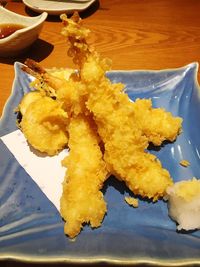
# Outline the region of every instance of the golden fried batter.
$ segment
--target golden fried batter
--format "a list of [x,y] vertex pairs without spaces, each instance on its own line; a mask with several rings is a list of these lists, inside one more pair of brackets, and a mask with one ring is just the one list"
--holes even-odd
[[[151,141],[154,145],[159,145],[165,140],[174,141],[181,130],[182,118],[173,117],[172,114],[160,108],[152,108],[151,99],[138,99],[132,103],[124,90],[124,85],[120,83],[112,83],[106,76],[106,71],[111,68],[111,61],[103,58],[86,42],[90,31],[83,27],[79,16],[76,12],[69,20],[65,15],[60,15],[64,26],[61,33],[68,38],[70,47],[68,52],[79,69],[66,74],[48,71],[32,60],[28,59],[23,70],[35,76],[36,80],[32,84],[43,96],[29,102],[24,100],[23,117],[20,126],[26,138],[33,147],[52,156],[68,144],[70,149],[69,156],[63,160],[63,164],[67,169],[63,185],[63,193],[60,201],[61,209],[61,215],[65,221],[64,231],[71,238],[77,236],[86,222],[93,227],[100,226],[107,209],[101,190],[103,185],[109,174],[115,175],[119,180],[124,181],[129,189],[135,194],[155,201],[164,196],[167,187],[173,183],[168,171],[162,167],[161,162],[153,155],[147,152],[147,147]],[[103,144],[100,149],[99,143]]]
[[[153,155],[144,151],[148,145],[148,139],[142,132],[135,117],[135,111],[127,95],[119,90],[116,90],[116,85],[113,85],[108,79],[103,76],[99,76],[99,72],[95,75],[96,64],[98,64],[96,60],[90,57],[86,63],[86,69],[83,67],[81,71],[82,78],[88,85],[88,89],[90,92],[87,104],[88,109],[94,114],[94,118],[97,124],[99,134],[103,141],[105,148],[104,159],[109,167],[109,171],[115,175],[120,180],[124,181],[131,191],[137,195],[151,199],[156,200],[164,195],[166,189],[172,182],[168,171],[162,168],[160,161]],[[88,69],[93,69],[92,73],[95,80],[88,79]]]
[[58,103],[52,99],[48,97],[42,97],[30,104],[27,109],[23,116],[21,121],[20,126],[25,136],[28,141],[33,147],[41,152],[45,152],[49,155],[54,155],[58,153],[61,149],[67,145],[68,139],[68,135],[66,129],[68,121],[67,113],[63,111]]
[[[155,200],[164,195],[166,188],[173,182],[168,171],[162,168],[160,161],[154,156],[144,151],[148,145],[148,139],[143,133],[137,119],[138,117],[128,96],[123,92],[121,84],[113,84],[105,77],[105,72],[109,67],[106,66],[106,60],[100,58],[97,52],[92,52],[86,40],[88,34],[83,27],[83,33],[81,29],[80,19],[75,18],[72,22],[63,15],[62,18],[64,22],[65,28],[62,33],[67,37],[70,43],[70,50],[75,59],[79,56],[80,61],[74,60],[79,63],[81,80],[87,87],[88,94],[87,107],[93,115],[98,128],[99,135],[104,143],[105,149],[104,159],[109,167],[109,171],[125,182],[130,189],[136,194]],[[78,37],[76,39],[76,33]]]
[[25,94],[20,103],[18,106],[17,111],[19,111],[23,117],[23,115],[24,115],[29,105],[35,101],[41,98],[42,98],[42,97],[41,93],[36,91],[31,91],[33,92],[27,92],[29,93]]
[[84,223],[90,223],[91,227],[96,227],[100,226],[107,209],[102,192],[100,191],[107,176],[107,172],[105,163],[102,158],[102,153],[98,144],[99,138],[96,132],[95,126],[92,119],[83,115],[79,115],[78,117],[72,118],[69,127],[69,144],[70,152],[68,157],[63,162],[67,169],[66,176],[63,185],[63,193],[61,199],[61,215],[66,221],[64,229],[65,233],[72,238],[78,235]]
[[152,105],[151,99],[137,99],[133,104],[135,118],[144,135],[148,138],[148,141],[153,143],[153,144],[157,146],[161,145],[163,141],[167,140],[173,142],[176,138],[179,133],[180,133],[181,129],[182,118],[178,117],[174,117],[170,112],[166,112],[163,108],[153,108]]
[[32,75],[36,78],[30,85],[40,92],[42,92],[48,96],[56,98],[56,101],[61,103],[63,109],[67,112],[70,118],[72,114],[77,115],[81,113],[87,114],[88,112],[85,107],[85,102],[87,98],[87,92],[86,87],[84,83],[80,82],[80,78],[78,72],[70,69],[61,71],[56,70],[46,70],[42,68],[42,66],[33,60],[28,59],[24,62],[28,65],[23,67],[23,70]]

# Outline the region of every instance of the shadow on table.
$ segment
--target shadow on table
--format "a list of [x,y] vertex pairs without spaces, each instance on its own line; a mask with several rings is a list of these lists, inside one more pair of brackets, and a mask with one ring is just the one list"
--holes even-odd
[[90,7],[85,10],[80,12],[81,19],[82,18],[86,18],[92,15],[99,9],[100,9],[100,3],[98,0],[94,2]]
[[41,39],[37,39],[29,48],[29,49],[19,56],[7,58],[0,57],[0,63],[3,63],[12,65],[13,63],[17,61],[24,62],[26,58],[31,58],[38,62],[42,61],[44,59],[50,55],[53,50],[54,46],[51,44]]

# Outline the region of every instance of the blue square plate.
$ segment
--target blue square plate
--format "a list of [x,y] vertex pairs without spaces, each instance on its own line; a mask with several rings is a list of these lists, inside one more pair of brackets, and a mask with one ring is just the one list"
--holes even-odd
[[[108,212],[101,227],[93,230],[86,225],[73,243],[64,235],[63,228],[64,224],[57,210],[31,178],[19,164],[4,144],[0,141],[0,259],[13,259],[32,262],[48,262],[93,263],[103,262],[121,264],[132,264],[143,263],[161,265],[187,265],[200,263],[200,231],[179,234],[176,230],[176,224],[168,218],[167,203],[160,201],[156,203],[139,202],[139,208],[135,209],[127,205],[124,200],[124,196],[131,194],[124,185],[113,178],[109,178],[105,185],[103,190],[108,206]],[[170,70],[156,71],[112,71],[107,74],[112,81],[126,83],[126,90],[131,99],[142,98],[152,98],[154,107],[163,107],[174,115],[183,117],[183,132],[174,143],[166,144],[158,151],[153,151],[161,161],[164,167],[168,169],[175,181],[194,177],[200,178],[200,90],[196,80],[198,66],[195,62],[182,68]],[[16,74],[11,95],[5,107],[0,123],[0,136],[16,130],[16,116],[13,111],[24,94],[30,90],[29,83],[32,78],[22,71],[20,63],[15,63],[15,70]],[[181,159],[188,159],[191,164],[187,169],[179,165]]]

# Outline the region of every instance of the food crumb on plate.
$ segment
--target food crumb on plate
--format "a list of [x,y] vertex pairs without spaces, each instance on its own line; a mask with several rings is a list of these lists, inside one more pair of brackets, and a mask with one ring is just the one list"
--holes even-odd
[[127,203],[131,206],[134,206],[132,207],[137,208],[139,204],[138,201],[138,199],[131,197],[124,196],[126,197],[124,198],[126,202]]
[[182,165],[184,167],[188,167],[190,164],[190,162],[186,160],[182,160],[180,161],[180,165]]

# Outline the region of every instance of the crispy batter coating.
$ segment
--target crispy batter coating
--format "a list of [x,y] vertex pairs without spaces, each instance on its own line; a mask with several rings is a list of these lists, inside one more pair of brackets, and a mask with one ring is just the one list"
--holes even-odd
[[[98,62],[91,56],[85,64],[87,69],[83,67],[81,71],[82,78],[88,85],[88,89],[90,92],[87,104],[88,109],[94,114],[94,117],[98,127],[99,134],[103,141],[105,146],[104,160],[105,160],[109,167],[109,171],[113,174],[120,180],[124,181],[131,191],[137,195],[151,199],[156,200],[164,195],[166,189],[172,182],[168,171],[162,168],[160,161],[153,155],[144,151],[148,145],[148,139],[142,132],[135,117],[135,111],[132,106],[133,105],[126,94],[120,90],[116,90],[117,85],[113,85],[105,76],[100,76],[98,70],[95,76],[95,70],[97,70],[99,66],[95,67]],[[96,79],[92,81],[88,69],[92,69],[93,76]]]
[[56,70],[46,70],[41,67],[38,63],[30,59],[28,59],[24,62],[28,65],[23,67],[23,70],[32,75],[36,78],[31,84],[35,89],[46,94],[47,96],[56,98],[56,101],[61,103],[63,109],[67,112],[70,118],[72,114],[77,115],[80,113],[84,113],[85,114],[89,113],[85,106],[85,102],[87,98],[87,93],[86,86],[80,80],[79,73],[71,69],[67,70],[66,69],[61,71]]
[[124,201],[125,199],[126,203],[135,208],[138,208],[139,204],[138,199],[131,197],[125,196]]
[[[182,118],[174,117],[170,113],[160,108],[152,108],[151,99],[139,99],[132,103],[124,90],[124,85],[120,83],[112,83],[106,76],[106,71],[111,68],[111,61],[103,58],[86,42],[90,31],[83,27],[79,16],[76,12],[69,20],[66,15],[60,15],[64,26],[61,33],[68,39],[70,46],[68,53],[78,67],[78,71],[72,71],[65,76],[64,72],[54,72],[48,71],[32,60],[28,59],[23,69],[37,78],[32,84],[43,96],[33,101],[25,101],[23,116],[20,126],[25,136],[33,147],[50,155],[54,155],[68,143],[70,150],[69,156],[63,160],[63,164],[67,169],[63,185],[63,193],[60,200],[61,210],[61,215],[66,222],[64,229],[65,233],[71,238],[77,236],[86,222],[93,227],[100,226],[107,210],[101,189],[109,174],[115,175],[119,180],[124,181],[129,189],[135,194],[155,201],[164,196],[167,187],[173,183],[168,171],[162,167],[161,162],[153,155],[147,152],[147,147],[151,141],[154,145],[159,145],[165,140],[174,141],[181,130]],[[100,148],[100,141],[104,145]]]
[[17,111],[21,112],[22,117],[25,113],[29,105],[35,101],[41,98],[42,98],[42,94],[41,93],[36,91],[31,91],[33,92],[27,92],[29,93],[25,94],[18,106]]
[[151,99],[136,99],[136,100],[133,104],[135,118],[144,135],[148,138],[148,141],[153,143],[153,144],[157,146],[161,145],[163,141],[167,140],[173,142],[181,131],[182,118],[178,117],[174,117],[170,112],[166,112],[163,108],[153,108]]
[[[69,144],[70,152],[69,156],[63,161],[63,165],[67,167],[67,171],[63,185],[63,192],[60,203],[61,211],[61,215],[66,222],[64,230],[67,235],[71,238],[75,237],[80,231],[84,223],[90,223],[91,227],[96,227],[100,226],[106,211],[106,204],[103,198],[103,194],[100,190],[105,180],[108,177],[106,167],[101,150],[98,144],[100,141],[95,124],[91,116],[86,116],[86,114],[90,112],[85,109],[85,85],[79,82],[79,77],[74,72],[70,71],[70,75],[64,71],[46,71],[37,63],[32,60],[27,60],[28,68],[23,69],[29,73],[32,73],[37,79],[31,84],[40,92],[44,91],[49,96],[48,92],[54,92],[54,96],[56,97],[56,102],[60,104],[63,110],[67,111],[70,117],[70,125],[66,130],[69,135]],[[38,122],[37,129],[41,128],[41,124]],[[35,73],[38,69],[39,72]]]
[[180,163],[181,166],[186,167],[190,166],[190,162],[187,160],[181,160]]
[[54,155],[56,154],[67,145],[68,139],[68,135],[66,129],[68,121],[67,113],[63,111],[58,103],[52,99],[48,97],[42,97],[35,101],[30,104],[27,109],[23,116],[21,121],[20,126],[25,136],[28,141],[33,147],[41,152],[45,152],[49,155]]
[[103,193],[100,191],[107,176],[106,165],[102,157],[102,153],[98,144],[99,140],[94,123],[90,118],[80,114],[77,118],[72,118],[69,127],[69,141],[70,155],[62,162],[67,168],[66,176],[63,185],[63,192],[60,203],[61,210],[61,215],[66,221],[64,229],[65,233],[72,238],[78,235],[84,223],[90,223],[91,227],[99,227],[107,210],[105,200],[104,202]]
[[[60,70],[55,68],[47,71],[42,68],[38,63],[28,58],[25,63],[28,65],[23,69],[37,78],[30,84],[41,93],[56,97],[59,102],[63,103],[62,108],[70,114],[73,113],[77,115],[80,113],[88,113],[88,111],[85,107],[85,103],[88,97],[88,94],[86,86],[81,80],[78,73],[71,69],[66,69]],[[151,99],[136,99],[136,101],[131,103],[134,110],[134,119],[138,121],[138,126],[141,130],[143,135],[147,137],[149,143],[151,142],[157,146],[161,145],[163,141],[167,140],[168,141],[173,142],[181,131],[182,118],[178,117],[174,117],[171,113],[166,111],[162,108],[153,108],[152,105]],[[110,68],[110,62],[103,59],[97,63],[101,65],[95,71],[104,76],[105,71]],[[125,85],[117,83],[119,84],[113,84],[116,90],[123,91]],[[93,69],[88,69],[91,75],[87,77],[89,79],[90,77],[95,78],[92,74]]]
[[[80,55],[81,61],[78,62],[80,69],[81,81],[87,85],[88,95],[87,107],[93,115],[98,128],[99,135],[104,143],[105,148],[104,159],[109,167],[109,171],[126,183],[129,188],[137,195],[151,199],[156,200],[164,195],[166,188],[173,182],[168,171],[162,168],[160,161],[153,155],[144,151],[148,145],[148,139],[143,133],[137,119],[138,117],[127,95],[123,92],[121,84],[113,84],[105,77],[106,65],[106,61],[101,59],[97,52],[92,53],[86,40],[87,34],[78,39],[75,38],[76,32],[81,32],[81,27],[80,20],[75,19],[72,24],[65,16],[62,16],[63,21],[66,28],[63,34],[68,37],[70,44],[75,56]],[[86,31],[83,28],[83,33]]]

